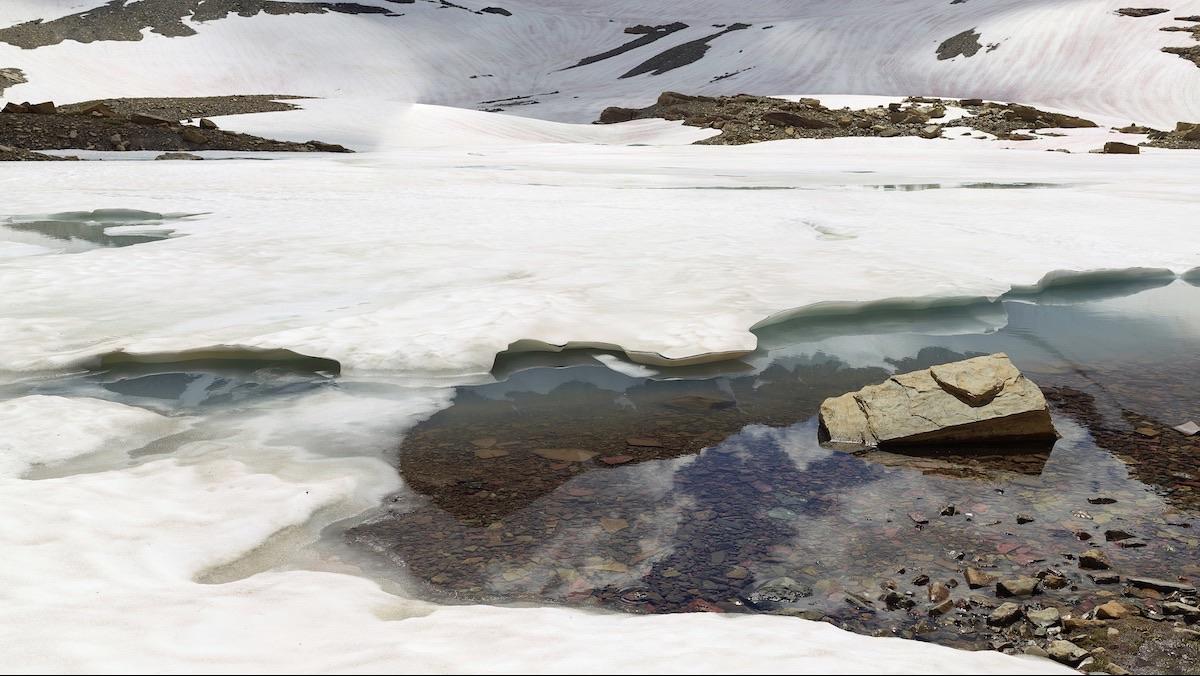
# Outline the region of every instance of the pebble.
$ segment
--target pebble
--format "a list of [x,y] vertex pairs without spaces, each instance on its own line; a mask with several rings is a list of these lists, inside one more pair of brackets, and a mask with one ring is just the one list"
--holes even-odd
[[1088,570],[1107,570],[1111,568],[1111,564],[1106,555],[1103,551],[1096,549],[1091,549],[1079,556],[1079,567]]
[[1038,626],[1047,628],[1059,624],[1061,617],[1058,609],[1054,607],[1037,610],[1030,610],[1026,611],[1026,617],[1034,624]]
[[969,588],[974,589],[985,587],[995,582],[996,578],[995,576],[985,573],[973,567],[968,567],[964,572],[964,576],[968,584]]
[[1163,603],[1161,607],[1164,614],[1169,615],[1181,615],[1189,619],[1195,619],[1200,618],[1200,607],[1174,601]]
[[1002,597],[1011,596],[1029,596],[1038,593],[1040,584],[1040,579],[1029,577],[1020,577],[1010,579],[1002,580],[996,583],[996,589],[997,595]]
[[1143,577],[1128,577],[1127,582],[1136,587],[1153,589],[1157,591],[1166,592],[1173,592],[1177,591],[1187,594],[1195,594],[1197,590],[1194,586],[1182,583],[1153,578]]
[[492,459],[507,456],[510,454],[507,450],[495,448],[479,448],[474,453],[478,459]]
[[1072,642],[1065,640],[1057,640],[1051,642],[1047,649],[1048,656],[1056,661],[1073,666],[1081,662],[1084,658],[1088,656],[1088,652]]
[[951,612],[955,607],[953,600],[947,599],[930,607],[928,613],[931,615],[943,615]]
[[946,585],[939,582],[934,582],[928,586],[928,598],[931,602],[940,603],[949,599],[951,594],[950,590]]
[[1111,619],[1116,620],[1123,619],[1131,612],[1129,608],[1114,600],[1098,606],[1095,610],[1097,619]]
[[633,457],[629,455],[612,455],[608,456],[604,456],[600,458],[601,462],[607,465],[619,465],[627,463],[633,460]]
[[1010,602],[1006,602],[997,607],[990,615],[988,620],[989,624],[996,626],[1008,626],[1020,618],[1022,612],[1021,608],[1018,604]]
[[600,521],[601,526],[607,533],[612,534],[628,528],[629,524],[627,520],[618,518],[601,518]]

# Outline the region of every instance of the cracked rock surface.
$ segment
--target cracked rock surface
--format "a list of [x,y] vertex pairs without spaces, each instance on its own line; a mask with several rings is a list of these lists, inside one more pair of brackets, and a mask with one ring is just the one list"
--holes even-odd
[[822,441],[861,447],[1052,440],[1056,438],[1046,401],[1040,389],[1020,373],[1005,354],[997,353],[891,377],[883,383],[825,400],[820,411]]

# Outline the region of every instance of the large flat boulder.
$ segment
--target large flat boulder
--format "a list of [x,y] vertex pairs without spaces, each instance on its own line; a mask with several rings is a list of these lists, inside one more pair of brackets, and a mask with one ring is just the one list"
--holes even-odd
[[881,384],[868,386],[858,391],[825,400],[820,408],[820,434],[822,442],[863,447],[1053,440],[1057,438],[1045,399],[1040,389],[1020,373],[1005,354],[998,353],[893,376]]

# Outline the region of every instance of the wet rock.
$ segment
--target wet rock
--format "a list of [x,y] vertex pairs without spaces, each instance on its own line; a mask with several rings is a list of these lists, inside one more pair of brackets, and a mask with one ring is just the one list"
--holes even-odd
[[1189,621],[1194,621],[1200,618],[1200,607],[1176,601],[1162,603],[1161,609],[1163,613],[1167,615],[1178,616],[1183,616]]
[[532,450],[534,454],[549,460],[574,463],[586,462],[597,456],[596,452],[575,448],[541,448]]
[[1160,435],[1159,431],[1151,427],[1139,427],[1135,429],[1135,432],[1141,436],[1148,438],[1154,438]]
[[983,572],[973,567],[968,567],[964,572],[964,576],[970,589],[975,589],[985,587],[994,583],[998,579],[994,576]]
[[1095,614],[1097,619],[1110,620],[1108,619],[1117,620],[1122,619],[1131,613],[1130,609],[1117,601],[1113,600],[1096,607]]
[[1011,602],[1005,602],[995,609],[990,615],[988,619],[988,623],[994,626],[1007,626],[1011,624],[1021,617],[1022,613],[1022,609],[1018,604]]
[[910,597],[893,590],[890,590],[881,595],[880,599],[889,610],[905,609],[909,609],[915,606],[915,601]]
[[953,601],[949,599],[947,599],[931,606],[928,610],[928,615],[935,616],[947,614],[953,611],[956,607]]
[[1038,627],[1050,627],[1059,624],[1061,619],[1059,610],[1053,607],[1036,610],[1027,610],[1025,614],[1028,620]]
[[1103,154],[1140,154],[1140,149],[1138,146],[1120,142],[1111,141],[1105,143],[1100,152]]
[[951,593],[950,589],[946,585],[939,582],[935,582],[930,584],[927,591],[929,600],[935,603],[939,603],[950,598]]
[[794,604],[813,595],[813,588],[803,584],[790,577],[778,577],[763,583],[744,596],[744,600],[752,607],[761,610],[773,610],[783,606]]
[[918,512],[913,512],[909,514],[909,518],[917,525],[924,525],[929,523],[929,519],[924,515]]
[[1085,631],[1098,628],[1103,628],[1107,626],[1107,621],[1096,619],[1074,618],[1069,617],[1062,619],[1063,628],[1068,631]]
[[1079,567],[1088,570],[1107,570],[1111,568],[1111,564],[1107,556],[1103,551],[1097,549],[1093,549],[1087,551],[1079,556]]
[[1179,592],[1185,594],[1193,594],[1197,593],[1196,587],[1188,584],[1155,578],[1143,577],[1127,577],[1126,580],[1129,584],[1135,587],[1152,589],[1157,591],[1170,593],[1173,592]]
[[618,518],[600,518],[600,524],[604,531],[610,534],[616,533],[629,527],[629,524],[627,520]]
[[1034,518],[1030,516],[1023,514],[1016,514],[1016,522],[1021,525],[1034,522]]
[[1025,596],[1030,596],[1039,593],[1040,582],[1037,578],[1029,577],[1019,577],[1002,580],[996,583],[996,589],[997,595],[1002,597]]
[[202,118],[199,122],[199,128],[207,130],[215,130],[220,129],[216,122],[208,118]]
[[1047,648],[1047,653],[1050,658],[1056,661],[1072,666],[1076,665],[1088,656],[1088,651],[1069,641],[1065,640],[1057,640],[1051,642]]
[[1101,572],[1097,573],[1089,573],[1088,577],[1092,580],[1094,584],[1101,585],[1118,584],[1121,580],[1120,575],[1109,572]]
[[633,460],[633,456],[621,454],[622,455],[613,455],[600,457],[600,461],[605,464],[613,466],[618,465],[625,464]]
[[1200,424],[1198,424],[1194,421],[1189,421],[1179,426],[1175,426],[1173,429],[1186,436],[1194,436],[1200,433]]
[[1049,574],[1042,578],[1043,586],[1049,589],[1055,590],[1062,589],[1068,586],[1069,580],[1064,576],[1053,574]]
[[1115,504],[1118,500],[1108,497],[1095,497],[1093,498],[1088,498],[1088,502],[1094,505]]
[[864,447],[1022,440],[1052,440],[1057,438],[1043,394],[1035,385],[1019,373],[1005,354],[999,353],[894,376],[882,384],[869,386],[858,391],[825,400],[820,407],[820,434],[823,441]]
[[955,505],[951,504],[943,506],[939,512],[941,516],[955,516],[958,512]]

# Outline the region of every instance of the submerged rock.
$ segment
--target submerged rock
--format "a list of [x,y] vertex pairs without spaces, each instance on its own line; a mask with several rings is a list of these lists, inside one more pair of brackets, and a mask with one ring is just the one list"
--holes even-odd
[[796,603],[806,598],[812,597],[815,591],[809,586],[798,582],[792,578],[784,576],[770,580],[758,586],[744,597],[746,602],[753,607],[760,610],[772,610]]
[[1048,440],[1057,438],[1045,399],[1039,388],[1020,373],[1005,354],[999,353],[890,377],[884,383],[825,400],[820,409],[820,433],[822,441],[864,447],[930,444]]

